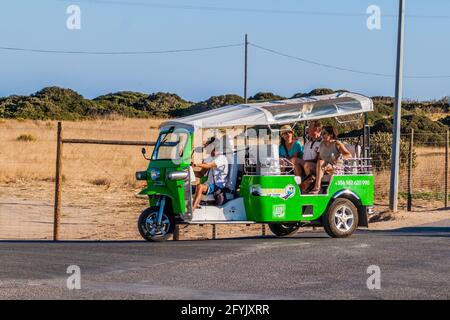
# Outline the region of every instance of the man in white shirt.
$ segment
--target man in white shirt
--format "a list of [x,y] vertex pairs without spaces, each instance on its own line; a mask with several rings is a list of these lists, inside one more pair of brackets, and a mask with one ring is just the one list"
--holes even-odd
[[[197,185],[195,192],[193,207],[194,209],[198,208],[200,203],[202,194],[206,194],[207,195],[212,194],[219,189],[225,188],[228,171],[228,161],[225,155],[221,154],[216,150],[216,146],[214,146],[209,157],[207,157],[203,163],[194,163],[193,166],[199,168],[208,170],[208,177],[207,181],[203,184]],[[206,142],[205,147],[213,143],[215,141],[214,137]]]
[[316,120],[309,122],[308,131],[308,139],[304,146],[303,157],[300,161],[302,165],[306,176],[311,174],[315,174],[316,169],[316,165],[318,157],[319,148],[321,141],[321,134],[322,126],[320,122]]

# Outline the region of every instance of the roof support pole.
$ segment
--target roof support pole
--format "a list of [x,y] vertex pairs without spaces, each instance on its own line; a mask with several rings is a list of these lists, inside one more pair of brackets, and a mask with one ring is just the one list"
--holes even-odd
[[403,49],[404,27],[404,22],[405,0],[399,0],[398,34],[397,43],[397,52],[396,73],[395,96],[394,115],[393,134],[391,167],[390,188],[389,207],[394,212],[398,211],[398,183],[399,171],[400,149],[400,135],[401,113],[401,106],[403,83],[402,84],[403,72]]
[[249,35],[245,34],[244,45],[245,49],[244,56],[244,100],[246,104],[248,102],[247,95],[247,89],[248,71],[248,36]]

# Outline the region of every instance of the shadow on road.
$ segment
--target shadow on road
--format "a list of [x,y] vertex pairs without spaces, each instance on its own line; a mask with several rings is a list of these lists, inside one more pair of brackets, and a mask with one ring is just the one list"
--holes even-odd
[[[359,229],[352,238],[356,235],[375,236],[392,236],[415,237],[435,237],[450,238],[450,227],[434,226],[415,226],[389,230],[381,230]],[[302,239],[332,239],[326,233],[317,231],[311,232],[300,232],[292,236],[284,237],[277,237],[273,235],[256,236],[227,237],[212,239],[185,239],[174,241],[170,240],[165,243],[174,243],[178,242],[187,243],[191,242],[224,241],[261,240],[284,240],[286,241]],[[139,244],[146,244],[146,240],[62,240],[58,241],[48,240],[23,240],[5,239],[0,241],[0,243],[31,243],[78,244],[128,244],[132,243]],[[149,243],[155,245],[158,243]]]
[[358,233],[371,234],[382,235],[397,236],[401,236],[432,237],[450,237],[450,227],[430,226],[416,226],[412,227],[406,227],[397,229],[389,230],[359,230]]

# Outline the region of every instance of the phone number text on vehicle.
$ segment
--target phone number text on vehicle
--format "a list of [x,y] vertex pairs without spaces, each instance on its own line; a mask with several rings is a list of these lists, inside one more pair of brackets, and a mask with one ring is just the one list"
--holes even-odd
[[370,185],[370,181],[368,180],[355,180],[357,181],[349,180],[340,180],[336,182],[336,185],[341,186],[368,186]]

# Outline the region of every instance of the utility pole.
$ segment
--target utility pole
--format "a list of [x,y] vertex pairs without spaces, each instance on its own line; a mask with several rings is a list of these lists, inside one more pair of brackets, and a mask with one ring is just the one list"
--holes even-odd
[[396,73],[395,96],[394,114],[392,150],[391,168],[390,187],[390,191],[389,206],[391,210],[395,212],[398,211],[398,183],[399,171],[400,149],[400,134],[401,112],[402,89],[403,85],[402,81],[403,75],[403,49],[404,27],[405,0],[399,0],[398,34],[397,41],[397,50]]
[[245,53],[244,72],[244,98],[246,104],[247,102],[247,90],[248,64],[248,36],[249,35],[245,34],[245,43],[244,41],[245,47]]

